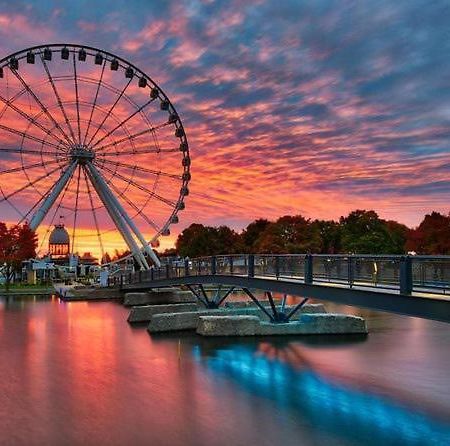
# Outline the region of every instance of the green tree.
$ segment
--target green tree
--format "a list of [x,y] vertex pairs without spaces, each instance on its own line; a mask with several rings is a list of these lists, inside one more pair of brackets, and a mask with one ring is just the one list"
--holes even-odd
[[392,248],[390,251],[391,254],[402,254],[406,253],[406,244],[409,234],[411,230],[405,225],[392,220],[385,221],[390,238]]
[[284,216],[280,218],[275,222],[269,224],[265,230],[261,234],[255,244],[256,252],[263,253],[298,253],[319,252],[321,246],[320,235],[317,227],[314,227],[309,220],[300,215],[295,216]]
[[194,257],[223,254],[231,254],[241,252],[243,249],[241,238],[235,231],[225,226],[215,227],[205,226],[201,224],[192,224],[178,236],[176,243],[176,250],[181,257]]
[[269,220],[265,219],[257,219],[249,224],[243,231],[241,235],[245,250],[250,253],[254,250],[257,240],[270,224]]
[[408,229],[396,222],[387,222],[379,217],[375,211],[357,210],[352,212],[346,217],[341,217],[340,222],[342,234],[342,250],[347,253],[374,254],[392,254],[404,252],[404,245],[402,242],[403,233]]
[[314,220],[311,224],[314,229],[314,233],[318,233],[320,237],[321,246],[320,247],[319,253],[328,254],[333,254],[341,252],[341,229],[340,224],[334,221],[324,220]]

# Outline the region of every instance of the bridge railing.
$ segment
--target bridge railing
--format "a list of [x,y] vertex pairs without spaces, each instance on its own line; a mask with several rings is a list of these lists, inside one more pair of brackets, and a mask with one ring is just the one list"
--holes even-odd
[[310,284],[326,283],[351,287],[376,287],[397,290],[403,294],[411,294],[412,291],[444,294],[450,292],[450,256],[353,255],[295,254],[276,255],[272,254],[232,254],[188,259],[148,270],[125,274],[118,278],[114,278],[114,284],[128,284],[190,276],[224,275],[273,278],[277,280],[295,280]]
[[431,290],[444,293],[450,292],[450,257],[446,256],[414,256],[412,259],[412,266],[413,288],[419,290]]

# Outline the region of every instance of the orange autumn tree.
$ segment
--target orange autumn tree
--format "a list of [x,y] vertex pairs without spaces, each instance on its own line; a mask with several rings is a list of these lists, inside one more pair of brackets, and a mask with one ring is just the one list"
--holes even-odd
[[9,289],[10,284],[15,273],[20,270],[23,261],[27,260],[36,256],[37,240],[37,236],[35,232],[31,230],[27,224],[21,225],[15,225],[8,228],[5,223],[0,222],[0,271],[5,280],[6,289]]

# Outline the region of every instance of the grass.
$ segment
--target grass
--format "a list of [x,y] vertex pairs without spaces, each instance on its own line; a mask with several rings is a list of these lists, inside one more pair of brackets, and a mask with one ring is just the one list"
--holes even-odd
[[[11,283],[9,287],[9,291],[20,290],[31,290],[44,289],[51,288],[51,285],[43,284],[29,284],[15,283]],[[6,290],[5,284],[1,284],[3,285],[0,285],[0,290]]]

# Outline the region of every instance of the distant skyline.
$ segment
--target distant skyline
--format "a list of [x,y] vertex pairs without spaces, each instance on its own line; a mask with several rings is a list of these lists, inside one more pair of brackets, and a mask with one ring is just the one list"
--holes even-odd
[[[446,1],[269,1],[135,1],[39,1],[0,2],[0,57],[32,45],[67,42],[90,45],[116,53],[138,66],[161,85],[175,105],[183,120],[190,144],[192,163],[191,193],[170,238],[163,240],[162,248],[169,247],[181,230],[193,222],[214,225],[226,224],[239,230],[258,217],[273,219],[286,214],[300,214],[312,218],[336,219],[354,209],[374,209],[382,218],[393,219],[413,227],[432,209],[448,214],[450,190],[450,34],[450,4]],[[110,250],[122,243],[111,234]]]

